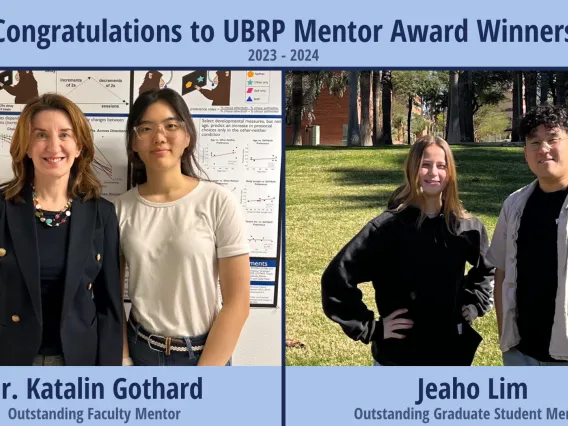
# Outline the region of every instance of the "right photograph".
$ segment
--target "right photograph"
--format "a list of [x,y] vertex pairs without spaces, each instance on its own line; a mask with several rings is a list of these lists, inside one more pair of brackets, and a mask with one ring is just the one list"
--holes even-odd
[[494,70],[315,70],[286,72],[286,363],[295,366],[568,366],[568,110],[566,104],[568,71]]

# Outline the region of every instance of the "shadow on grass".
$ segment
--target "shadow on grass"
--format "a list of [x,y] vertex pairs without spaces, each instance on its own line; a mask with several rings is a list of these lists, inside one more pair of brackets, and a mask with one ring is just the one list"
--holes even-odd
[[385,146],[387,145],[368,147],[358,147],[336,146],[325,145],[313,146],[297,146],[287,145],[286,148],[287,151],[344,151],[348,151],[359,150],[363,151],[368,150],[400,150],[407,151],[409,147],[406,145],[393,145]]
[[402,167],[398,170],[383,170],[352,168],[336,168],[328,170],[335,176],[333,178],[336,183],[346,186],[382,185],[398,185],[402,184],[404,179]]
[[334,198],[341,200],[342,204],[338,209],[344,210],[373,209],[379,211],[385,210],[389,199],[393,191],[379,190],[375,193],[357,195],[338,196]]
[[[456,152],[456,161],[458,165],[458,176],[460,196],[465,208],[473,214],[485,214],[498,216],[502,205],[507,196],[532,181],[534,177],[524,161],[522,153],[500,151],[492,149],[469,149]],[[403,166],[406,156],[403,155],[389,159],[389,169],[371,169],[367,163],[357,168],[334,168],[329,170],[338,185],[351,187],[371,187],[366,190],[362,188],[359,195],[340,195],[333,197],[349,204],[343,208],[361,208],[384,209],[393,190],[403,183]],[[393,186],[392,190],[370,188],[383,185]]]

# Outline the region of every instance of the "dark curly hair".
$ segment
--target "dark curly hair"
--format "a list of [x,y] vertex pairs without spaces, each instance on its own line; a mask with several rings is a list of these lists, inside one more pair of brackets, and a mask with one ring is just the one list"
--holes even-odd
[[568,131],[568,110],[563,106],[543,105],[535,108],[526,113],[520,124],[520,135],[522,139],[526,139],[526,137],[531,137],[535,133],[537,128],[541,125],[548,129],[559,128]]

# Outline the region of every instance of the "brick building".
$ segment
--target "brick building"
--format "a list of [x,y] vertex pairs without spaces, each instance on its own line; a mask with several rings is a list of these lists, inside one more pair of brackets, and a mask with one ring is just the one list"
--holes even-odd
[[[319,126],[319,140],[321,145],[336,146],[343,146],[346,138],[349,112],[349,88],[346,88],[343,97],[337,97],[330,94],[328,90],[324,86],[314,108],[314,112],[315,118],[311,124],[313,126]],[[311,145],[310,140],[312,135],[309,122],[307,118],[303,118],[302,123],[302,145]],[[286,127],[286,145],[292,145],[293,141],[293,129],[291,125]],[[370,121],[372,126],[373,108],[372,91],[369,104],[370,102]],[[414,106],[413,112],[421,114],[421,107]],[[359,122],[361,112],[360,108],[361,104],[359,94],[358,106]],[[417,103],[420,104],[420,99],[416,98]]]

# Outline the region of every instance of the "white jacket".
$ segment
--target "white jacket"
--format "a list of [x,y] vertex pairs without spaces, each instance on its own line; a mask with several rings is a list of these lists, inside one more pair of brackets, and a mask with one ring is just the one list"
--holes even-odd
[[[520,338],[516,321],[517,257],[517,240],[522,214],[527,201],[538,183],[537,179],[530,184],[511,194],[504,202],[487,255],[487,259],[492,265],[506,272],[502,287],[502,331],[500,339],[500,348],[504,352],[519,344]],[[555,311],[549,350],[550,357],[559,360],[568,360],[568,300],[567,296],[568,222],[568,196],[562,207],[558,220],[557,250],[558,256],[558,286],[555,304]]]

